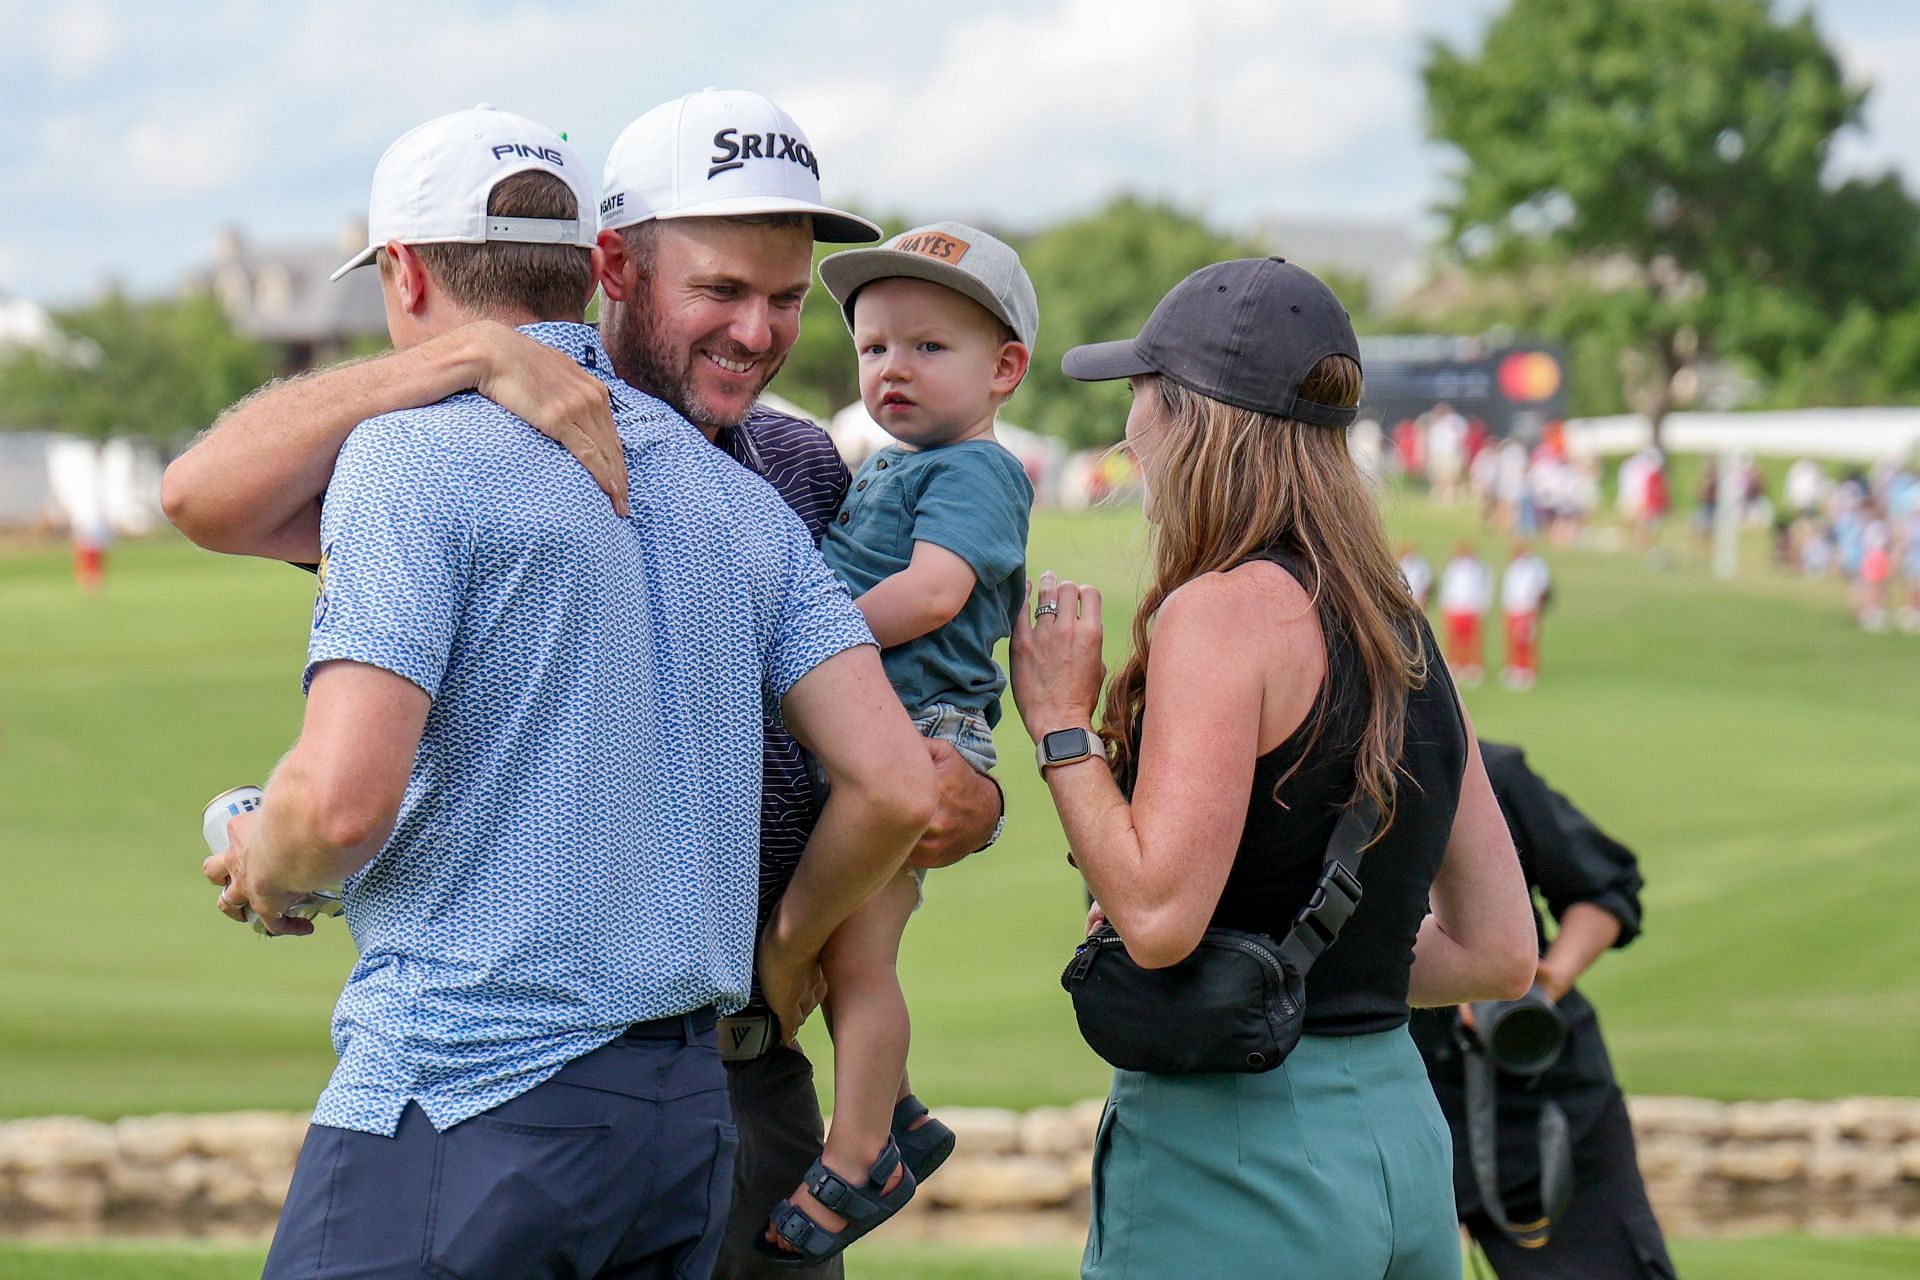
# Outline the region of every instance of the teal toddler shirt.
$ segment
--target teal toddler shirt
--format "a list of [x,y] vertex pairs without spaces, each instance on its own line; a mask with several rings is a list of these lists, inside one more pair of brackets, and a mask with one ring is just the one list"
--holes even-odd
[[972,569],[978,582],[958,615],[945,626],[882,653],[887,676],[911,713],[939,702],[982,713],[990,725],[997,722],[1005,676],[991,659],[995,643],[1009,635],[1023,599],[1025,548],[1033,490],[1019,462],[1002,446],[984,439],[919,451],[892,445],[874,454],[859,470],[820,547],[830,568],[857,598],[883,579],[908,568],[916,541],[930,542],[959,555]]

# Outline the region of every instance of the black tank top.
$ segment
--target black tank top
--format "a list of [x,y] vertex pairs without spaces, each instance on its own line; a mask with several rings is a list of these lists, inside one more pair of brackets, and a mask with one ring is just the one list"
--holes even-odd
[[[1467,743],[1453,685],[1424,617],[1417,620],[1428,672],[1424,687],[1409,692],[1393,823],[1360,860],[1363,900],[1335,943],[1307,975],[1305,1031],[1310,1035],[1356,1035],[1391,1029],[1408,1021],[1408,978],[1417,931],[1428,910],[1428,893],[1449,839],[1464,773]],[[1327,651],[1327,673],[1309,716],[1287,740],[1257,760],[1244,833],[1211,924],[1282,937],[1317,881],[1333,826],[1356,788],[1355,758],[1368,707],[1365,675],[1351,642],[1323,604],[1318,613]],[[1304,561],[1284,551],[1260,556],[1282,566],[1311,593],[1315,584]],[[1326,718],[1304,762],[1300,760],[1323,710]],[[1300,765],[1275,792],[1276,783],[1298,760]]]

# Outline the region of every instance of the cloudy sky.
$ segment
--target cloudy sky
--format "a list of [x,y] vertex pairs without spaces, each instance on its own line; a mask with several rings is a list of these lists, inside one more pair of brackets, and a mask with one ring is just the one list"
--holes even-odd
[[[620,128],[651,105],[706,85],[759,89],[796,115],[820,153],[828,197],[913,216],[979,218],[1030,227],[1126,188],[1174,197],[1231,226],[1274,215],[1416,220],[1439,192],[1448,157],[1424,142],[1417,68],[1428,37],[1470,44],[1501,0],[1192,0],[989,0],[920,6],[853,0],[734,4],[343,0],[296,6],[196,0],[154,4],[0,0],[0,196],[0,290],[52,304],[83,299],[111,279],[138,290],[167,289],[205,257],[222,226],[263,241],[332,237],[364,204],[373,165],[389,140],[421,120],[485,100],[562,128],[596,165]],[[1848,170],[1899,168],[1920,191],[1920,5],[1870,0],[1813,0],[1817,19],[1857,81],[1874,84],[1865,129],[1845,140],[1837,161]]]

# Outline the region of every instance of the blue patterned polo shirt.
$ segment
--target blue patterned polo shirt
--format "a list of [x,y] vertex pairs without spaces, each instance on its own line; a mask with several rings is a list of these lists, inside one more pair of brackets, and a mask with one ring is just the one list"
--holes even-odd
[[596,333],[584,324],[537,324],[522,331],[573,356],[609,384],[628,463],[632,517],[622,520],[567,451],[475,393],[362,423],[342,450],[322,509],[323,570],[306,670],[336,659],[377,665],[416,683],[434,699],[394,832],[384,849],[345,885],[346,918],[361,952],[334,1013],[333,1038],[340,1062],[314,1113],[314,1123],[390,1135],[410,1100],[441,1130],[520,1094],[637,1022],[714,1004],[725,1013],[746,1001],[753,973],[763,714],[796,680],[831,655],[873,641],[857,610],[820,560],[807,530],[766,482],[735,463],[665,405],[617,381]]

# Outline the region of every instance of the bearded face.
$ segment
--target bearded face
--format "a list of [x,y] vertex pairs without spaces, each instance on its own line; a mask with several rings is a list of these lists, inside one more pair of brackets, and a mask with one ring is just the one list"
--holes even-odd
[[627,382],[663,400],[709,434],[741,422],[787,358],[798,335],[801,306],[811,278],[811,229],[805,224],[688,217],[651,224],[641,252],[630,255],[624,275],[628,302],[607,302],[602,334],[619,373]]

